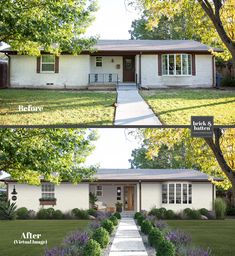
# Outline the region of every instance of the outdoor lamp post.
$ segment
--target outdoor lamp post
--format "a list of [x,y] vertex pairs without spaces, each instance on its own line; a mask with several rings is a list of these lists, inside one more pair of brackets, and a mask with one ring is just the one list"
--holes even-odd
[[16,192],[15,185],[14,186],[13,190],[11,194],[12,194],[12,198],[10,198],[14,201],[18,200],[17,199],[17,196],[15,196],[19,193]]

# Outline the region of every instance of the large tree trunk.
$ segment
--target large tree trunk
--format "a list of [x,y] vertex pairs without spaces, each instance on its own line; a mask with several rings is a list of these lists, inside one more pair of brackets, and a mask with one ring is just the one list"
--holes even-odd
[[231,204],[235,207],[235,172],[230,167],[227,163],[223,155],[223,153],[220,146],[220,139],[222,135],[222,129],[220,128],[215,128],[214,131],[214,135],[215,139],[213,141],[213,138],[205,138],[205,140],[206,142],[213,152],[216,159],[219,165],[224,173],[228,178],[231,183],[232,187],[232,200]]

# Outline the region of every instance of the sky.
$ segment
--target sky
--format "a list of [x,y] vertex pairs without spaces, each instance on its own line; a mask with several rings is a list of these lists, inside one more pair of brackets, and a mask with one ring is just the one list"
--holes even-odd
[[130,39],[130,35],[128,31],[131,27],[132,21],[140,16],[139,13],[132,8],[125,5],[126,0],[98,0],[99,10],[95,13],[96,18],[92,26],[88,30],[86,34],[88,36],[95,35],[99,35],[99,39]]
[[115,128],[102,128],[98,129],[99,139],[95,143],[96,147],[91,156],[87,157],[86,165],[94,165],[99,164],[99,168],[130,168],[130,164],[128,160],[131,158],[131,154],[132,150],[140,146],[140,141],[135,139],[134,136],[129,135],[129,132],[135,129]]

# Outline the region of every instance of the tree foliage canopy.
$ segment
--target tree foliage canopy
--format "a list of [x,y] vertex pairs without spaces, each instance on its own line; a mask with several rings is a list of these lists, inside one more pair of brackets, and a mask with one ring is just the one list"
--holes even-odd
[[58,54],[62,51],[66,51],[74,54],[78,54],[84,49],[89,49],[95,42],[95,38],[86,38],[83,36],[87,29],[90,25],[94,18],[93,14],[97,10],[96,1],[94,0],[70,0],[68,1],[64,0],[1,0],[0,11],[0,43],[4,42],[10,45],[14,49],[22,53],[26,53],[32,55],[39,55],[41,48],[52,53]]
[[[143,143],[143,150],[137,150],[138,154],[134,150],[133,154],[134,158],[131,162],[133,165],[141,167],[143,165],[155,168],[195,168],[211,176],[220,177],[225,181],[216,183],[220,187],[227,189],[231,187],[232,181],[221,168],[213,152],[210,148],[205,139],[201,138],[192,138],[190,129],[175,128],[171,129],[167,129],[145,129],[140,131],[138,136],[144,138]],[[223,157],[235,174],[235,129],[223,129],[220,141]],[[170,165],[169,161],[173,161]]]
[[56,183],[66,180],[75,183],[79,182],[84,178],[90,178],[95,171],[95,167],[85,167],[84,162],[94,149],[93,142],[96,138],[96,133],[93,131],[85,129],[48,129],[0,129],[0,171],[4,171],[11,175],[11,178],[23,183],[36,184],[40,184],[40,178],[43,177],[47,180]]
[[152,29],[157,28],[161,21],[162,17],[166,17],[173,22],[179,15],[183,15],[187,24],[187,29],[194,32],[194,34],[200,38],[202,42],[214,47],[218,47],[223,49],[224,53],[217,54],[225,60],[232,58],[235,65],[235,4],[234,0],[176,0],[178,1],[168,0],[163,1],[159,0],[130,0],[128,4],[137,4],[145,13],[145,17],[148,22],[147,25],[148,29]]

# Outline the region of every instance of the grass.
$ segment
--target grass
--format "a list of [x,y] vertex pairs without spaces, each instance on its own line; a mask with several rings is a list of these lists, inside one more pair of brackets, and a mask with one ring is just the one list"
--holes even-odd
[[59,245],[63,240],[66,235],[72,231],[78,229],[84,230],[87,226],[89,221],[83,220],[25,220],[17,220],[15,221],[0,221],[0,255],[11,256],[21,255],[22,256],[43,256],[45,249],[45,245],[14,245],[14,240],[22,240],[21,238],[22,232],[38,233],[42,235],[40,240],[47,240],[48,242],[47,248],[50,248]]
[[141,93],[144,98],[151,107],[156,114],[160,119],[163,124],[172,125],[189,125],[191,121],[191,116],[214,116],[214,120],[215,124],[222,125],[235,125],[235,91],[228,91],[208,89],[160,89],[153,91],[142,91]]
[[216,220],[204,221],[194,220],[196,221],[188,220],[171,220],[167,221],[170,226],[175,229],[178,228],[183,230],[187,232],[191,235],[193,244],[205,248],[211,248],[213,255],[217,256],[234,255],[235,249],[235,244],[233,239],[235,236],[235,219],[231,219],[229,220]]
[[[95,92],[73,91],[61,91],[39,90],[11,89],[0,90],[0,125],[49,125],[68,124],[91,125],[112,125],[114,117],[114,109],[113,104],[116,100],[116,92]],[[29,112],[19,111],[19,105],[27,106],[30,105],[37,107],[43,107],[43,111],[39,112]]]

